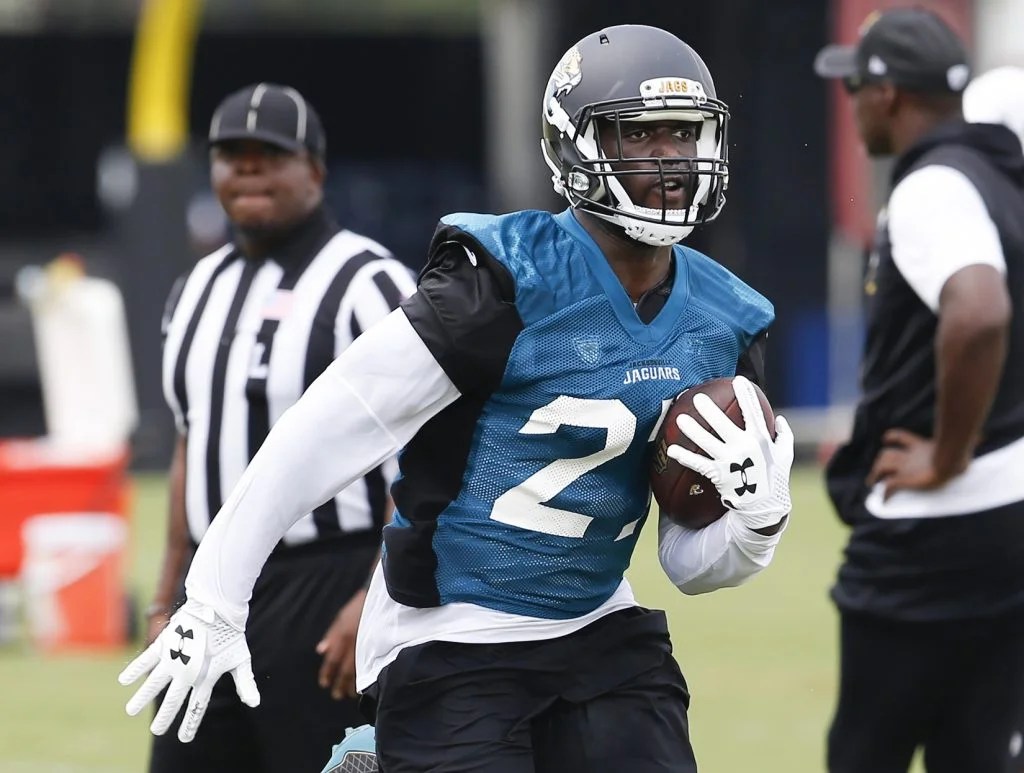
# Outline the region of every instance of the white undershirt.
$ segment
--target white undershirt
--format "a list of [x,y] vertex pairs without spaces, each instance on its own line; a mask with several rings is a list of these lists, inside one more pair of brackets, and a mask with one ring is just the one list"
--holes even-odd
[[951,167],[940,165],[929,165],[910,173],[896,185],[890,197],[887,215],[893,260],[901,274],[921,299],[932,311],[937,313],[942,288],[953,275],[967,266],[980,264],[991,265],[1005,275],[1006,265],[998,232],[977,189],[963,173]]

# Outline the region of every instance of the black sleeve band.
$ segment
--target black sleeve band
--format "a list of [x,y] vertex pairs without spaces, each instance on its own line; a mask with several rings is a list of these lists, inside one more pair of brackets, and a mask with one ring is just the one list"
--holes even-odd
[[767,330],[762,330],[754,339],[745,351],[738,357],[736,373],[744,376],[757,385],[767,394],[765,375],[765,365],[767,341]]
[[515,282],[507,268],[489,254],[480,244],[463,232],[442,226],[435,235],[427,264],[420,276],[418,292],[400,304],[413,327],[461,394],[493,391],[502,380],[510,351],[523,325],[515,305]]

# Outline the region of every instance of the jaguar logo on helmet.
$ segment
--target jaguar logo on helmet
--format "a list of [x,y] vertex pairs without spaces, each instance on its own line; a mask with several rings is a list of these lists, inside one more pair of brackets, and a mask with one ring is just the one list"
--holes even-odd
[[581,62],[581,55],[577,46],[573,46],[565,53],[552,74],[553,95],[557,97],[566,95],[582,81]]

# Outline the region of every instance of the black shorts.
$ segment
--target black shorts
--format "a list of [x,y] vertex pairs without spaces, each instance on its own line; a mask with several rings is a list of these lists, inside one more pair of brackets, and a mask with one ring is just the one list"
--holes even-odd
[[686,683],[673,657],[664,612],[632,608],[611,614],[568,636],[546,641],[485,644],[434,642],[404,650],[382,673],[364,699],[364,706],[376,725],[378,756],[382,773],[405,773],[411,771],[505,773],[614,771],[695,773],[696,765],[689,739],[687,712],[689,699]]
[[841,662],[839,703],[828,738],[828,768],[831,773],[905,773],[917,748],[922,747],[928,773],[1021,773],[1009,760],[1017,744],[1024,705],[1024,621],[1019,617],[938,622],[902,622],[843,611],[841,622]]
[[372,539],[357,546],[310,546],[313,552],[273,558],[266,564],[254,589],[246,632],[262,704],[253,710],[239,701],[230,675],[225,675],[215,686],[207,712],[192,743],[181,744],[176,736],[181,714],[164,736],[154,737],[149,773],[222,773],[229,770],[249,773],[320,772],[346,728],[364,723],[354,700],[336,701],[316,682],[322,658],[314,649],[341,607],[365,582],[378,548]]

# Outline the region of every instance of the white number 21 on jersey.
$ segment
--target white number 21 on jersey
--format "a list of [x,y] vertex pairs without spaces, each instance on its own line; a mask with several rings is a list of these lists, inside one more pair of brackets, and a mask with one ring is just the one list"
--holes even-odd
[[[606,462],[623,454],[633,442],[638,418],[619,399],[589,399],[561,396],[535,411],[519,432],[528,435],[554,434],[562,425],[603,429],[607,432],[603,448],[587,456],[553,461],[495,500],[490,517],[495,520],[521,528],[559,536],[582,538],[593,518],[584,514],[560,509],[543,504],[581,477]],[[670,401],[665,401],[662,410],[663,415]]]

